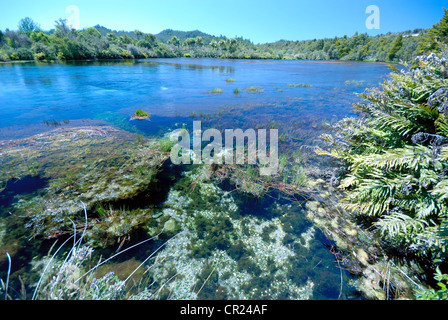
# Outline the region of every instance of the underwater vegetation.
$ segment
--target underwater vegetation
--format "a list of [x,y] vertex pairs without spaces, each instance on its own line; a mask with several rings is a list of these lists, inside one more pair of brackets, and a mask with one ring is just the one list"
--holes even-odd
[[137,119],[138,120],[142,120],[150,118],[151,114],[142,110],[143,109],[138,109],[134,112],[136,113],[131,117],[131,120]]
[[[215,167],[208,165],[197,166],[181,171],[180,177],[171,177],[164,196],[157,188],[169,146],[162,151],[163,140],[149,140],[105,126],[99,128],[89,127],[55,130],[13,143],[2,151],[7,164],[18,163],[18,158],[36,162],[36,175],[49,178],[49,183],[30,198],[16,197],[9,208],[14,214],[25,216],[24,233],[36,239],[61,240],[55,249],[56,241],[48,253],[34,257],[30,263],[29,275],[22,271],[14,275],[16,287],[23,281],[22,297],[37,299],[296,299],[327,298],[342,295],[339,269],[328,270],[334,263],[333,257],[316,238],[318,231],[301,215],[301,206],[290,202],[280,203],[263,201],[258,205],[252,202],[255,184],[263,185],[256,169],[248,169],[254,188],[240,180],[248,188],[235,191],[225,189]],[[115,263],[113,258],[132,247],[142,238],[146,239],[146,256],[135,255]],[[10,174],[20,177],[26,173],[26,165],[8,167]],[[97,262],[102,251],[118,247],[118,251]],[[2,237],[2,247],[12,253],[14,243]],[[44,146],[41,153],[34,153],[37,145]],[[73,247],[73,237],[79,241]],[[325,279],[318,275],[324,271]],[[306,263],[300,263],[306,257]]]
[[[13,209],[28,218],[27,226],[34,236],[52,237],[88,227],[86,238],[96,239],[95,244],[105,245],[118,239],[122,241],[135,227],[147,221],[151,214],[151,207],[137,210],[127,207],[125,201],[136,197],[145,192],[149,191],[160,168],[168,157],[167,151],[160,151],[158,141],[147,140],[137,144],[133,136],[109,127],[83,127],[74,129],[58,129],[16,142],[2,149],[4,179],[19,179],[29,173],[28,163],[33,163],[35,175],[49,179],[48,185],[42,193],[30,199],[20,199],[12,204]],[[85,207],[89,213],[86,222],[83,211]]]
[[246,91],[250,93],[263,93],[264,91],[264,89],[258,86],[253,86],[246,88]]
[[223,93],[223,89],[219,88],[215,88],[211,90],[211,93],[216,94],[218,94]]
[[311,84],[303,83],[292,83],[288,85],[289,87],[298,88],[311,88],[312,86]]

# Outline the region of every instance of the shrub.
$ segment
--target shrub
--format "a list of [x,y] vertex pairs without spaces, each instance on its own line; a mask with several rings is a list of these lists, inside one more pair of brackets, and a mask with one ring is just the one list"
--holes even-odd
[[348,118],[344,119],[335,126],[336,133],[332,136],[327,134],[321,137],[333,146],[329,153],[317,148],[318,153],[332,156],[346,166],[348,172],[342,178],[339,188],[345,191],[341,201],[345,208],[377,232],[388,245],[405,253],[432,258],[438,264],[446,258],[448,221],[446,214],[448,207],[448,178],[445,172],[448,168],[448,81],[443,75],[448,66],[448,57],[440,58],[434,54],[416,59],[417,67],[408,71],[395,72],[378,88],[371,89],[360,95],[366,102],[355,104],[355,108],[362,114],[360,119]]
[[149,118],[151,115],[150,113],[146,112],[141,109],[137,109],[135,112],[134,116],[131,118],[135,119],[139,119],[140,120]]
[[293,83],[288,85],[289,87],[300,88],[311,88],[312,86],[311,84],[303,83]]
[[34,60],[35,60],[39,61],[44,60],[46,59],[46,55],[42,52],[38,52],[40,53],[35,53],[34,56]]
[[254,93],[263,93],[264,91],[265,90],[260,87],[256,86],[252,86],[247,88],[246,87],[247,92]]
[[219,94],[223,93],[223,89],[219,88],[215,88],[211,90],[211,93],[218,94]]
[[121,57],[124,59],[134,59],[134,57],[130,51],[126,50],[125,50],[121,53]]
[[0,60],[1,60],[5,62],[10,61],[10,56],[6,53],[0,52]]

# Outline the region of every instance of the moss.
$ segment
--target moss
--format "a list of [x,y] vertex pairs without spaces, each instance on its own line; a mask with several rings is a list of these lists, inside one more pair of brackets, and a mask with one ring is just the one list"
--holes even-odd
[[253,86],[246,88],[246,91],[250,93],[263,93],[264,91],[264,89],[258,86]]
[[[29,160],[38,163],[38,175],[49,179],[49,184],[41,194],[31,199],[23,199],[13,205],[13,211],[30,217],[30,226],[35,235],[49,236],[73,231],[73,222],[82,230],[85,223],[82,202],[87,206],[89,221],[89,236],[98,240],[103,235],[111,240],[127,235],[136,227],[145,223],[151,213],[129,209],[124,210],[119,206],[120,201],[128,201],[148,191],[155,183],[154,179],[168,155],[159,149],[156,141],[146,141],[138,146],[135,143],[135,135],[125,133],[109,127],[81,127],[67,129],[61,128],[20,141],[4,151],[5,169],[11,168],[16,176],[23,176],[28,169],[23,165],[17,165],[23,155],[15,153],[15,150],[25,150]],[[94,212],[98,205],[102,205],[110,211],[99,219]]]
[[298,88],[311,88],[312,86],[311,84],[303,83],[292,83],[288,85],[289,87]]
[[104,264],[98,267],[95,272],[94,275],[95,278],[100,278],[111,272],[116,276],[122,281],[126,279],[132,274],[132,276],[129,280],[126,285],[126,289],[130,290],[129,289],[141,280],[141,279],[145,273],[144,267],[139,267],[142,262],[134,258],[121,262],[115,263],[110,263]]
[[134,114],[131,118],[131,120],[136,120],[134,119],[140,120],[149,119],[151,115],[151,114],[147,112],[142,110],[143,109],[137,109]]
[[219,88],[215,88],[211,90],[211,93],[215,94],[219,94],[223,93],[223,89]]

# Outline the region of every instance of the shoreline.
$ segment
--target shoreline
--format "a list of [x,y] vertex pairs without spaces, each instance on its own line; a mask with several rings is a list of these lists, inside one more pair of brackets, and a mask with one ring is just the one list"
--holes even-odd
[[322,60],[291,59],[271,59],[255,58],[251,59],[237,58],[221,58],[199,57],[194,58],[176,57],[159,57],[155,58],[133,59],[98,59],[76,60],[22,60],[0,61],[0,65],[3,64],[17,64],[36,63],[59,64],[63,64],[66,62],[74,63],[75,62],[128,62],[132,61],[134,62],[150,60],[167,59],[187,59],[191,60],[202,59],[206,59],[223,61],[227,60],[234,61],[248,61],[249,64],[251,60],[252,61],[261,61],[276,62],[291,61],[313,63],[358,63],[370,63],[390,65],[395,65],[404,66],[404,62],[381,61],[363,60],[338,60],[334,59]]

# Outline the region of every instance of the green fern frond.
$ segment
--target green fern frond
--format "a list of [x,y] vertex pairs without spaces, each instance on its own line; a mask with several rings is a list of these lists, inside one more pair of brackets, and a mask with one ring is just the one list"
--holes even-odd
[[420,219],[416,219],[405,214],[396,212],[392,214],[384,217],[377,221],[374,225],[381,233],[384,236],[388,238],[393,238],[397,236],[400,236],[418,233],[425,229],[429,224],[425,221]]
[[415,171],[417,171],[423,168],[429,168],[432,162],[432,148],[419,145],[417,146],[407,146],[403,148],[398,148],[386,151],[381,154],[357,155],[352,156],[352,170],[355,172],[367,167],[389,170],[400,170],[405,169]]

